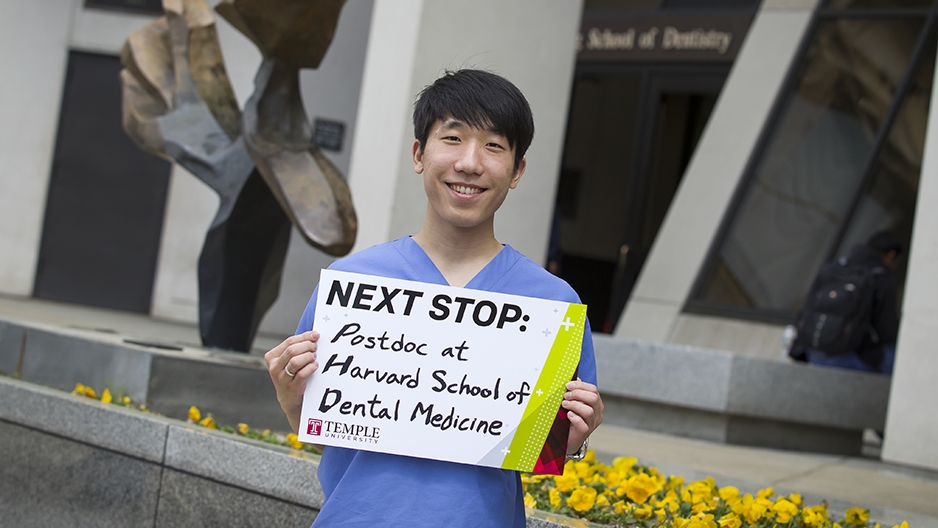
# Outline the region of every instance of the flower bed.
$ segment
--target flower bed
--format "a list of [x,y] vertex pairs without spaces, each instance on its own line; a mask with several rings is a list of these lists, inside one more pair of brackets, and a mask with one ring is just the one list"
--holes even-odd
[[[826,504],[807,506],[797,493],[786,496],[776,495],[771,487],[761,490],[756,495],[742,494],[733,486],[718,487],[713,478],[687,483],[680,476],[664,476],[653,467],[642,466],[633,457],[619,457],[609,466],[597,461],[592,450],[582,462],[567,462],[562,476],[522,475],[526,506],[612,526],[695,528],[765,528],[777,526],[792,528],[879,528],[880,524],[869,522],[869,510],[861,508],[848,508],[843,518],[833,517]],[[908,528],[908,523],[904,522],[895,528]]]
[[[861,508],[848,508],[842,517],[832,515],[826,504],[806,505],[799,494],[776,495],[771,487],[761,490],[755,495],[742,493],[733,486],[719,487],[713,478],[687,483],[681,476],[665,476],[655,468],[642,465],[633,457],[618,457],[610,466],[597,461],[594,451],[588,451],[586,458],[579,462],[568,461],[561,476],[522,474],[526,507],[615,527],[716,528],[765,528],[779,526],[790,528],[880,528],[879,523],[869,521],[869,510]],[[268,430],[258,431],[241,422],[235,427],[218,425],[211,413],[204,414],[194,406],[188,411],[190,423],[315,454],[320,453],[311,446],[298,441],[295,434],[279,435]],[[114,397],[106,387],[100,394],[85,385],[77,384],[73,393],[113,404],[150,412],[145,405],[138,405],[125,395]],[[892,528],[909,528],[907,521]]]

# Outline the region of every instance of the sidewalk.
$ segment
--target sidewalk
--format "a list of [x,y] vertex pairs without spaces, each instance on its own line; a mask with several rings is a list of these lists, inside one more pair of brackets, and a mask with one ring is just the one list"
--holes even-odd
[[[610,463],[615,456],[633,456],[645,465],[654,466],[666,474],[681,475],[688,480],[697,480],[712,476],[720,486],[734,485],[744,492],[754,493],[760,489],[771,486],[778,493],[800,492],[807,504],[830,503],[830,510],[841,515],[846,508],[857,506],[871,509],[871,517],[887,528],[906,519],[912,528],[938,528],[938,472],[901,466],[880,461],[874,456],[858,458],[737,446],[661,434],[604,424],[592,435],[590,448],[595,449],[600,459]],[[0,319],[32,321],[75,328],[97,329],[137,338],[199,347],[198,329],[192,325],[156,320],[143,315],[0,295]],[[259,335],[250,354],[261,354],[285,336]]]
[[742,491],[755,494],[760,489],[771,487],[779,494],[800,493],[808,505],[828,501],[831,510],[842,516],[846,508],[862,507],[871,509],[871,517],[887,528],[906,520],[912,528],[927,527],[938,528],[938,472],[901,466],[880,461],[876,458],[862,458],[767,449],[723,444],[650,432],[604,424],[592,435],[590,447],[596,450],[598,458],[608,463],[615,457],[625,455],[637,458],[642,464],[656,467],[663,473],[682,476],[689,481],[713,477],[719,486],[734,485]]

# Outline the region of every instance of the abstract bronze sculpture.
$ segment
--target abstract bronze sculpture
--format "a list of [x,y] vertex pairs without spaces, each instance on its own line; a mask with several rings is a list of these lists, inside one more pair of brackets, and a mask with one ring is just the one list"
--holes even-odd
[[310,244],[333,256],[348,254],[354,242],[357,222],[349,190],[341,174],[313,143],[310,124],[299,94],[299,68],[317,68],[331,41],[344,0],[223,0],[215,10],[260,47],[264,59],[255,79],[255,91],[240,112],[224,67],[211,8],[202,0],[163,0],[165,15],[131,34],[122,49],[123,127],[140,148],[176,161],[218,193],[221,203],[207,234],[199,261],[199,318],[201,338],[204,346],[248,352],[262,318],[277,296],[292,224]]

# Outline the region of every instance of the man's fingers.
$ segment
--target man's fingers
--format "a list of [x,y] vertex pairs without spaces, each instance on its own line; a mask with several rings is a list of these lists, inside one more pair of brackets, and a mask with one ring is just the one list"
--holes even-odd
[[563,408],[567,410],[570,413],[574,413],[581,419],[588,423],[591,418],[595,415],[595,411],[592,406],[582,402],[571,400],[564,400],[562,403]]

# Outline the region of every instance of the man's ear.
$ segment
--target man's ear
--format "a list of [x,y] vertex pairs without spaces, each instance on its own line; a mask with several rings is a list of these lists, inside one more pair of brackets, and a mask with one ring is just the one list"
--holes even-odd
[[514,189],[518,184],[525,170],[526,166],[526,158],[523,157],[514,173],[510,182],[510,189]]
[[424,168],[422,159],[423,155],[419,140],[415,139],[412,148],[412,154],[414,169],[415,173],[420,174],[423,172]]

